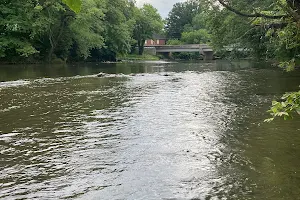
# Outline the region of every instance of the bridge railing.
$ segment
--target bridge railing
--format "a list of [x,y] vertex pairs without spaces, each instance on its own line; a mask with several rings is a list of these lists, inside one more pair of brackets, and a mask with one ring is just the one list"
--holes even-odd
[[186,44],[184,45],[157,45],[146,46],[144,47],[149,47],[164,48],[212,48],[210,47],[206,44]]
[[209,46],[206,44],[184,44],[180,45],[159,45],[145,46],[145,48],[155,48],[156,50],[156,52],[199,52],[203,54],[206,52],[213,52],[213,49]]

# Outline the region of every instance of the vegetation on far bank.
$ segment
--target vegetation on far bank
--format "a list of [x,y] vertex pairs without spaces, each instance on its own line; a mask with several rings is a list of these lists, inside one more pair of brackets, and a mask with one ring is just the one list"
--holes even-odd
[[118,56],[118,60],[127,61],[139,61],[143,60],[148,61],[154,61],[162,59],[158,56],[151,55],[147,54],[140,55],[136,54],[126,54],[128,55]]
[[126,54],[131,52],[135,47],[139,47],[141,55],[145,40],[163,29],[163,22],[157,11],[153,6],[146,4],[140,8],[136,6],[134,1],[128,0],[53,0],[5,0],[0,2],[0,8],[1,12],[0,17],[0,62],[28,62],[33,63],[41,61],[50,62],[54,60],[72,61],[115,61],[117,54]]

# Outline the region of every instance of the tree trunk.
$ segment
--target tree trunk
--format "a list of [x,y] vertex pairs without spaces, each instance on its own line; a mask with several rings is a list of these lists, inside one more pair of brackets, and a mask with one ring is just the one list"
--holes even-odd
[[54,47],[52,44],[48,54],[48,58],[47,59],[49,63],[51,63],[52,57],[54,51]]
[[136,52],[137,44],[134,44],[131,46],[130,53],[133,54]]
[[140,40],[139,39],[138,44],[139,55],[143,55],[144,51],[144,46],[145,40]]
[[64,16],[61,18],[60,27],[59,25],[59,30],[58,34],[56,38],[53,37],[53,32],[50,27],[49,34],[49,39],[51,46],[51,47],[48,54],[48,62],[51,62],[53,54],[62,35],[65,27],[66,23],[65,21],[68,16]]

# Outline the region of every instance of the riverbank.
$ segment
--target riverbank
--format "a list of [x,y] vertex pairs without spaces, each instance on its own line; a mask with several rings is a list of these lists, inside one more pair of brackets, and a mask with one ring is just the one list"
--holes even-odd
[[127,54],[129,55],[120,56],[116,59],[118,60],[127,61],[125,60],[134,61],[143,61],[141,60],[150,61],[156,61],[162,59],[158,56],[157,56],[146,54],[141,55],[133,54]]
[[[76,61],[78,62],[64,60],[60,59],[57,58],[50,62],[50,63],[45,61],[39,60],[31,60],[5,61],[0,61],[0,66],[2,65],[6,65],[25,64],[58,64],[77,63],[87,63],[92,62],[88,60],[84,61]],[[161,60],[161,57],[147,54],[142,55],[132,54],[127,54],[129,55],[118,56],[116,59],[116,61],[99,61],[102,63],[118,63],[124,61],[156,61]],[[94,61],[95,63],[98,61]]]

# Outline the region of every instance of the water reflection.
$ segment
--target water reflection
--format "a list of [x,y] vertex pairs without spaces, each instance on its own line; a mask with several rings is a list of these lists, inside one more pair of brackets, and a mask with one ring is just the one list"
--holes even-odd
[[[37,66],[28,66],[19,74],[11,74],[11,69],[3,68],[2,80],[10,80],[0,84],[0,156],[0,198],[7,199],[25,198],[32,199],[57,199],[61,198],[80,199],[272,199],[297,199],[300,170],[297,170],[300,145],[297,135],[300,131],[299,120],[274,124],[262,123],[270,101],[279,96],[286,90],[296,90],[299,83],[299,74],[288,75],[280,71],[263,67],[259,68],[257,63],[213,63],[138,63],[74,66],[59,66],[52,68],[37,68]],[[92,75],[100,72],[120,74],[101,78]],[[27,79],[24,83],[14,80]]]

